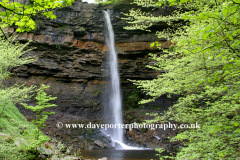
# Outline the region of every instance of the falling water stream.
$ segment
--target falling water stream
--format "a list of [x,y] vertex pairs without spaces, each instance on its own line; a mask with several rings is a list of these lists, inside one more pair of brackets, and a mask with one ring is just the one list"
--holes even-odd
[[[104,13],[105,23],[107,31],[106,32],[106,42],[109,48],[109,54],[110,72],[111,86],[111,90],[109,102],[109,107],[111,107],[111,112],[113,113],[109,113],[113,116],[111,119],[111,124],[123,124],[122,115],[121,93],[120,90],[120,80],[118,70],[118,63],[117,54],[115,50],[114,34],[110,18],[109,14],[109,10],[107,11],[103,11]],[[112,129],[111,137],[114,142],[122,143],[123,145],[123,130],[121,127],[117,127],[117,128]]]
[[113,30],[110,17],[110,12],[109,10],[107,11],[103,11],[105,20],[106,30],[106,34],[105,38],[109,49],[109,58],[110,68],[111,92],[109,98],[109,103],[107,107],[108,111],[108,113],[106,113],[111,115],[110,121],[111,124],[116,124],[117,127],[111,129],[106,132],[111,138],[113,143],[112,145],[117,149],[130,150],[140,150],[144,148],[133,147],[129,146],[124,143],[123,132],[123,128],[119,124],[123,124],[122,113],[121,90],[120,92],[120,80],[118,70],[118,64],[117,53],[115,49],[114,33]]

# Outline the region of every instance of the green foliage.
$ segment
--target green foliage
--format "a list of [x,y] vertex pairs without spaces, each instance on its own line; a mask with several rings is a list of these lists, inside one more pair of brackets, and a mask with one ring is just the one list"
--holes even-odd
[[24,49],[28,44],[29,43],[25,44],[14,43],[15,38],[11,37],[7,40],[4,40],[0,39],[0,91],[0,118],[8,105],[14,103],[18,103],[22,101],[27,100],[31,97],[31,93],[33,93],[35,86],[27,87],[23,85],[15,84],[14,85],[9,87],[5,87],[3,84],[6,79],[8,79],[11,74],[10,71],[15,67],[28,63],[34,62],[36,60],[35,59],[31,57],[27,57],[23,56],[28,50],[23,51],[25,50]]
[[0,83],[2,83],[2,81],[10,77],[10,70],[15,67],[25,64],[30,63],[35,61],[36,60],[32,57],[24,57],[23,55],[29,51],[31,50],[25,50],[24,52],[24,48],[30,43],[23,44],[15,43],[14,41],[16,37],[12,37],[8,39],[8,41],[1,39],[0,40],[0,79]]
[[62,44],[56,43],[55,42],[56,49],[61,50],[61,48]]
[[34,29],[36,24],[32,18],[32,17],[38,15],[36,14],[41,14],[51,19],[55,19],[57,17],[53,14],[53,10],[57,8],[71,5],[74,1],[75,0],[29,0],[28,4],[24,2],[16,2],[8,0],[4,0],[0,2],[1,13],[0,11],[1,23],[2,27],[10,26],[14,25],[18,26],[17,32],[22,32],[27,31],[27,32]]
[[137,103],[141,100],[142,96],[141,91],[138,89],[133,90],[130,94],[129,92],[129,95],[125,98],[124,102],[124,105],[127,110],[132,109],[140,108],[144,108],[144,105],[140,105]]
[[98,3],[102,5],[113,4],[121,2],[123,0],[118,1],[120,0],[106,0],[108,1],[100,0],[95,0],[95,3]]
[[[5,87],[4,84],[5,80],[7,80],[11,74],[10,71],[15,67],[25,64],[30,63],[35,61],[35,58],[29,57],[26,53],[31,50],[24,50],[28,43],[24,45],[16,42],[14,38],[11,37],[6,40],[0,39],[0,104],[0,159],[37,159],[37,155],[40,154],[36,147],[42,147],[41,144],[49,140],[49,138],[41,133],[37,127],[27,122],[26,118],[22,115],[14,105],[14,103],[19,103],[30,99],[36,90],[34,86],[26,87],[23,83],[22,85],[14,84],[13,86]],[[38,91],[37,99],[39,102],[37,107],[32,109],[40,115],[34,122],[39,127],[44,127],[43,123],[47,119],[47,115],[52,113],[46,112],[42,112],[42,109],[47,107],[56,106],[46,103],[50,100],[52,100],[56,97],[47,96],[43,89],[49,88],[43,85]]]
[[[51,95],[47,95],[47,94],[44,90],[49,88],[49,86],[45,86],[43,83],[42,85],[38,91],[37,96],[35,98],[37,101],[37,105],[35,106],[28,106],[28,105],[24,103],[20,103],[27,109],[33,110],[32,111],[37,113],[36,118],[36,119],[31,122],[36,125],[39,128],[44,128],[45,126],[44,122],[47,120],[48,116],[49,115],[56,114],[53,112],[49,112],[43,111],[43,109],[51,107],[57,106],[57,105],[49,103],[48,102],[52,100],[54,100],[58,97],[51,97]],[[41,137],[37,137],[38,140]],[[37,134],[38,136],[40,135],[38,134]]]
[[98,89],[94,95],[99,95],[101,93],[101,89],[99,89],[99,91]]
[[[100,4],[104,6],[105,5],[111,4],[112,5],[120,5],[123,1],[126,2],[126,0],[95,0],[95,4],[96,3]],[[128,0],[129,4],[134,1],[132,0]]]
[[68,24],[67,26],[66,24],[62,26],[57,28],[59,31],[64,30],[68,28]]
[[[26,87],[23,83],[23,85],[14,84],[13,86],[5,87],[4,84],[5,80],[9,78],[11,70],[15,67],[28,63],[34,62],[35,60],[34,58],[23,55],[30,50],[24,50],[28,43],[24,45],[14,42],[15,38],[11,37],[6,40],[0,40],[0,85],[0,142],[0,157],[3,159],[23,159],[28,156],[32,154],[30,152],[34,148],[40,143],[48,138],[42,135],[39,137],[41,137],[37,142],[33,134],[36,129],[34,126],[30,125],[27,121],[14,105],[14,103],[18,103],[31,98],[34,91],[36,87]],[[7,140],[2,137],[8,136]],[[24,133],[28,131],[28,133]]]
[[[159,75],[157,79],[133,81],[140,88],[153,98],[141,101],[141,103],[146,103],[154,100],[162,95],[166,95],[178,94],[180,97],[164,116],[157,116],[153,121],[160,121],[168,119],[184,123],[192,123],[199,122],[201,129],[197,129],[185,130],[176,136],[173,140],[181,140],[185,144],[177,154],[176,159],[193,159],[197,158],[204,159],[232,159],[240,157],[239,147],[240,149],[240,96],[240,81],[240,63],[239,59],[240,55],[240,2],[237,0],[197,0],[193,1],[189,0],[162,0],[156,1],[148,0],[146,1],[136,1],[137,4],[146,7],[160,8],[164,5],[176,5],[176,11],[168,16],[163,16],[155,17],[151,14],[142,12],[140,9],[135,10],[131,10],[125,19],[133,25],[125,28],[128,29],[137,29],[148,30],[148,27],[157,22],[166,22],[173,28],[179,28],[172,31],[170,28],[155,34],[160,38],[165,37],[174,44],[165,50],[161,49],[161,44],[152,42],[151,47],[155,45],[164,52],[160,56],[151,53],[150,56],[156,62],[154,66],[147,66],[153,69],[167,72],[164,74]],[[185,25],[177,23],[181,20]]]
[[81,23],[84,21],[80,18],[76,20],[80,23]]
[[84,27],[80,27],[79,30],[80,31],[85,31],[85,28]]
[[[3,114],[2,118],[0,118],[0,159],[5,159],[10,160],[14,159],[18,160],[29,159],[32,157],[38,157],[39,152],[43,151],[48,152],[46,151],[52,152],[51,158],[60,159],[71,159],[68,158],[72,151],[73,151],[71,147],[67,147],[62,143],[55,140],[51,140],[46,136],[39,132],[37,128],[26,120],[26,119],[19,111],[14,105],[9,103],[8,106]],[[72,156],[81,158],[79,152]],[[38,140],[37,138],[39,133],[40,135]],[[38,148],[38,150],[35,149]]]
[[[13,104],[9,102],[7,106],[5,111],[0,119],[0,158],[3,159],[23,159],[29,156],[33,153],[31,152],[36,152],[35,148],[40,144],[44,142],[49,140],[49,138],[41,133],[40,132],[40,136],[39,140],[36,140],[37,130],[38,129],[31,124],[26,120],[26,119],[18,110]],[[11,141],[7,140],[3,138],[2,133],[10,137]]]
[[73,155],[70,153],[73,152],[73,147],[71,146],[66,147],[66,145],[64,145],[64,144],[60,142],[55,139],[54,139],[50,141],[41,146],[43,148],[45,148],[49,150],[49,149],[54,153],[51,157],[51,159],[68,160],[73,159],[73,157],[75,157],[79,159],[83,158],[82,157],[81,155],[80,157],[81,151],[80,153],[80,149],[73,153]]
[[[164,160],[169,159],[167,160],[174,159],[174,157],[173,156],[165,155],[161,155],[166,151],[162,148],[158,148],[156,149],[155,150],[160,153],[156,155],[160,157],[159,158],[160,160]],[[171,152],[170,155],[172,155]]]

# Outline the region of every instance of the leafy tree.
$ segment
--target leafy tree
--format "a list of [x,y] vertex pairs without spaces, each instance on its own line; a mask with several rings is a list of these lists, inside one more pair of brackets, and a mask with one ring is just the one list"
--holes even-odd
[[24,50],[24,49],[28,44],[29,43],[25,44],[14,43],[15,38],[10,38],[7,40],[0,39],[0,91],[0,119],[2,115],[8,104],[17,103],[28,99],[31,98],[31,93],[33,93],[35,86],[27,87],[23,85],[15,84],[13,86],[7,87],[4,86],[4,81],[11,75],[10,71],[15,67],[28,63],[34,62],[36,58],[28,57],[23,57],[23,53],[24,54],[30,50]]
[[[16,84],[11,87],[3,87],[3,81],[9,77],[11,69],[24,64],[33,62],[35,59],[31,57],[23,57],[24,54],[30,50],[24,51],[24,49],[29,43],[24,45],[20,44],[14,42],[15,38],[8,38],[3,29],[4,27],[15,25],[19,27],[16,31],[20,32],[29,31],[35,28],[35,22],[33,21],[33,17],[41,14],[52,19],[57,17],[53,14],[53,10],[57,8],[67,6],[72,4],[75,0],[27,0],[29,1],[23,0],[18,0],[17,2],[10,0],[4,0],[0,2],[0,29],[5,39],[0,39],[0,86],[1,84],[0,92],[1,94],[0,99],[3,104],[4,108],[0,112],[0,118],[8,103],[17,103],[27,99],[31,98],[31,93],[33,93],[35,87],[31,86],[32,87],[27,87],[23,85]],[[9,41],[5,41],[6,39]]]
[[[57,18],[53,13],[54,9],[72,4],[75,0],[17,0],[17,2],[10,0],[2,0],[0,3],[0,30],[3,34],[0,34],[0,122],[1,120],[0,128],[2,133],[9,133],[14,136],[13,140],[18,140],[19,146],[5,141],[3,139],[3,145],[0,146],[1,150],[0,157],[4,158],[23,157],[29,153],[24,154],[24,152],[34,149],[42,143],[48,141],[50,138],[39,133],[39,129],[34,127],[29,127],[25,128],[26,120],[13,104],[28,100],[32,97],[36,90],[35,86],[28,87],[24,85],[15,84],[9,87],[4,86],[4,82],[8,79],[11,74],[11,70],[15,67],[36,61],[36,56],[35,58],[27,56],[27,52],[30,51],[25,49],[29,43],[23,44],[16,42],[15,38],[9,37],[4,33],[4,28],[10,26],[18,26],[16,31],[19,32],[29,31],[35,28],[35,22],[33,21],[34,17],[42,15],[52,19]],[[50,99],[55,99],[55,97],[47,96],[43,90],[46,89],[46,85],[39,89],[39,106],[44,108],[52,106],[55,106],[47,103]],[[51,113],[34,110],[42,114],[42,118],[38,117],[35,123],[40,127],[43,127],[43,122],[47,119],[47,115]],[[25,138],[28,137],[27,142],[22,138]],[[31,138],[37,136],[37,140]],[[21,122],[17,122],[20,118]]]
[[[22,116],[18,110],[13,104],[19,103],[23,101],[29,100],[33,95],[36,89],[34,86],[27,87],[23,84],[21,85],[17,83],[9,87],[5,86],[6,80],[10,77],[12,69],[21,65],[33,62],[37,59],[27,56],[25,56],[26,52],[31,51],[25,49],[29,43],[24,44],[20,44],[16,42],[14,37],[9,37],[8,40],[4,39],[0,39],[0,126],[1,132],[9,134],[14,137],[13,139],[17,141],[22,141],[22,135],[18,132],[30,130],[30,133],[37,130],[32,128],[29,124],[24,124],[24,122],[27,123],[26,119]],[[32,139],[35,135],[31,135],[28,133],[24,133],[26,137],[31,138],[31,142],[24,148],[25,150],[23,154],[17,154],[21,157],[25,155],[25,151],[31,150],[33,146],[35,149],[41,142],[49,140],[49,138],[43,135],[41,135],[39,140]],[[16,146],[5,141],[3,143],[0,148],[4,151],[0,153],[0,158],[2,153],[6,159],[5,153],[11,153],[10,156],[16,156],[18,150],[23,146],[16,147]],[[27,143],[23,142],[24,146]],[[27,127],[27,130],[23,129]]]
[[35,23],[32,17],[42,14],[42,15],[55,20],[56,16],[52,13],[54,9],[71,5],[74,1],[75,0],[31,0],[25,1],[27,0],[21,0],[17,2],[10,0],[4,0],[0,2],[0,11],[1,9],[0,15],[1,23],[0,23],[2,28],[0,28],[2,32],[3,33],[4,33],[2,29],[3,27],[15,25],[18,26],[17,32],[22,32],[27,31],[27,32],[34,29],[36,24]]
[[[35,106],[30,106],[24,103],[20,103],[27,109],[33,110],[32,111],[37,113],[36,118],[36,119],[31,122],[36,125],[38,128],[44,128],[46,125],[44,123],[47,119],[49,114],[50,115],[55,114],[55,112],[49,112],[43,111],[43,109],[51,107],[57,106],[57,105],[49,103],[50,100],[54,100],[58,97],[51,97],[51,95],[47,95],[47,93],[43,91],[48,88],[49,88],[49,86],[45,86],[43,83],[42,85],[38,91],[37,96],[35,97],[37,101],[37,105]],[[39,129],[38,130],[37,139],[39,138]]]
[[[37,152],[36,148],[38,147],[42,148],[41,144],[50,140],[49,138],[40,132],[38,127],[44,127],[44,123],[46,120],[49,114],[54,114],[51,112],[42,112],[42,108],[43,109],[47,107],[56,106],[55,104],[49,104],[48,101],[51,100],[56,99],[56,97],[52,97],[47,95],[43,90],[49,87],[44,85],[38,90],[34,86],[28,87],[24,85],[15,84],[9,87],[3,86],[11,74],[11,70],[15,67],[25,64],[33,62],[37,59],[26,55],[25,55],[29,50],[25,49],[29,43],[25,44],[20,44],[15,41],[15,38],[10,37],[8,40],[4,39],[0,39],[0,133],[0,157],[4,159],[23,159],[30,158],[32,156],[36,157],[35,153]],[[24,101],[29,100],[33,96],[36,91],[38,91],[36,98],[38,100],[38,104],[36,107],[28,106],[27,107],[38,113],[36,120],[32,121],[38,126],[36,127],[28,123],[25,117],[22,115],[14,104]],[[8,138],[4,138],[6,135]]]
[[153,121],[157,122],[169,119],[184,123],[192,123],[199,122],[201,129],[191,129],[185,130],[172,139],[183,141],[185,145],[178,152],[176,159],[192,159],[196,158],[209,159],[232,159],[240,156],[240,96],[240,80],[240,63],[239,59],[240,55],[240,0],[234,0],[159,0],[155,1],[151,0],[137,0],[134,2],[143,7],[161,8],[167,5],[173,6],[177,9],[168,16],[163,16],[155,17],[151,14],[142,12],[140,9],[135,10],[131,10],[125,19],[132,25],[125,28],[128,29],[139,29],[146,30],[155,23],[160,22],[164,22],[172,27],[156,33],[159,38],[166,38],[174,44],[167,49],[162,49],[159,42],[152,43],[151,47],[156,46],[163,52],[160,55],[150,54],[150,57],[155,61],[155,65],[147,67],[157,70],[166,71],[153,80],[131,80],[140,88],[153,98],[144,100],[139,103],[146,103],[154,100],[162,95],[166,94],[169,96],[176,94],[181,95],[178,100],[163,117],[157,116]]

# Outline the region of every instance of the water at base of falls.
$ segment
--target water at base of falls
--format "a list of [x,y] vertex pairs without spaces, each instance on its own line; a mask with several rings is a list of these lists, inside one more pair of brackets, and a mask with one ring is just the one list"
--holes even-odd
[[[99,159],[105,157],[109,160],[147,160],[151,159],[155,160],[159,160],[159,157],[155,155],[160,153],[153,150],[81,150],[81,154],[84,158],[91,159]],[[166,154],[160,154],[163,155],[168,155]]]

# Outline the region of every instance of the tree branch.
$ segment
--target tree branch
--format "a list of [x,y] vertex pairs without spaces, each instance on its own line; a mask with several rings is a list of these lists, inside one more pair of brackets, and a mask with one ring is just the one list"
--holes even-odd
[[4,36],[7,41],[8,41],[8,39],[1,27],[0,25],[0,29]]

